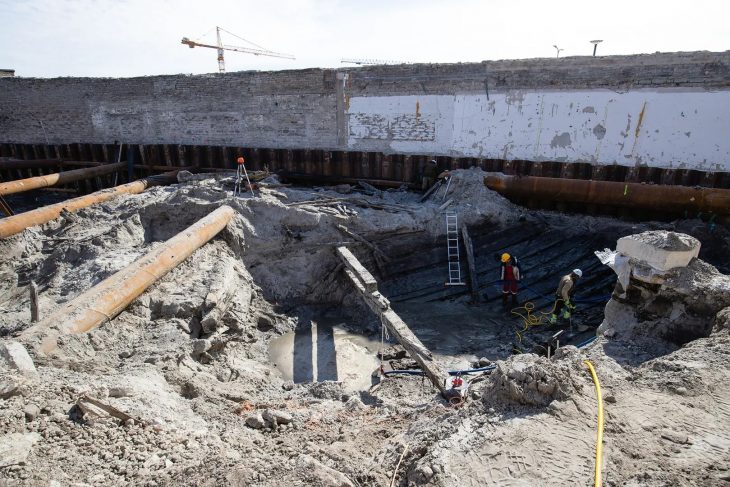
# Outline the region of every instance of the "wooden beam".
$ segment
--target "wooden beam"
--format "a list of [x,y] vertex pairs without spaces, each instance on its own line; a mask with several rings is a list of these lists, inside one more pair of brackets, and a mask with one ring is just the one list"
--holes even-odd
[[381,259],[386,262],[390,262],[390,258],[385,254],[374,244],[358,234],[350,230],[343,225],[337,224],[336,226],[341,232],[350,237],[362,243],[372,250],[375,256]]
[[371,292],[377,291],[377,282],[370,272],[363,266],[347,247],[341,246],[336,249],[338,253],[347,267],[356,274],[361,281],[366,291]]
[[448,372],[437,363],[430,352],[390,306],[390,302],[377,291],[377,287],[373,290],[368,289],[364,283],[366,279],[371,279],[372,275],[363,267],[346,247],[338,247],[337,251],[345,264],[345,272],[370,309],[380,317],[381,321],[390,333],[419,365],[425,374],[443,396],[447,390]]
[[473,302],[479,302],[479,291],[473,247],[471,239],[468,233],[466,225],[462,222],[461,229],[464,246],[466,250],[467,260],[469,272],[469,280],[472,299]]
[[437,191],[443,183],[443,179],[440,179],[434,183],[426,192],[421,198],[419,202],[423,202],[430,197],[433,193]]
[[29,289],[30,293],[30,302],[31,322],[34,323],[39,321],[39,315],[38,298],[39,300],[38,291],[38,287],[34,281],[30,281]]
[[[394,188],[399,188],[407,183],[400,180],[374,179],[365,179],[362,177],[336,176],[314,175],[300,173],[296,173],[288,171],[283,171],[279,174],[283,182],[322,184],[350,184],[354,185],[364,180],[371,185]],[[275,170],[273,163],[269,170]],[[416,186],[408,185],[411,188]]]

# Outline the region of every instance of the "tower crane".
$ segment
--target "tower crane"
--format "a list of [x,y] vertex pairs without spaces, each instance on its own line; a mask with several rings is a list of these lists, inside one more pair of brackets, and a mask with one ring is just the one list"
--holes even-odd
[[[181,43],[189,46],[189,48],[200,47],[212,48],[217,50],[218,56],[219,73],[225,73],[224,50],[248,53],[258,56],[265,56],[282,58],[295,60],[295,57],[289,54],[285,54],[272,51],[240,37],[216,25],[217,45],[206,44],[197,42],[186,37],[182,38]],[[221,31],[225,32],[246,42],[254,46],[254,48],[235,46],[223,45],[221,38]]]

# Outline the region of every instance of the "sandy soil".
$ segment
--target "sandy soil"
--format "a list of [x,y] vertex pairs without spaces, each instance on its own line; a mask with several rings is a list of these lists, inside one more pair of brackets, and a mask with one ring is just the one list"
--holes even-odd
[[[318,485],[399,486],[538,485],[587,485],[592,482],[597,404],[593,384],[581,360],[591,359],[605,391],[604,485],[726,485],[730,478],[730,394],[725,386],[729,372],[730,286],[711,264],[728,273],[729,232],[694,221],[636,224],[609,219],[527,211],[483,187],[481,170],[456,171],[450,194],[419,204],[420,195],[395,190],[367,196],[347,188],[263,188],[258,198],[230,198],[231,177],[207,175],[99,205],[0,242],[0,333],[4,345],[29,324],[28,283],[38,282],[43,317],[224,203],[233,206],[238,214],[225,231],[160,280],[117,317],[90,333],[67,337],[51,357],[35,357],[38,374],[22,374],[6,364],[0,368],[0,453],[0,479],[7,485]],[[463,367],[483,359],[498,366],[492,373],[469,376],[468,402],[451,408],[421,376],[390,376],[371,388],[381,327],[340,271],[333,247],[345,242],[372,272],[395,309],[447,367]],[[520,321],[500,308],[495,254],[507,250],[521,257],[529,287],[520,296],[545,311],[560,275],[579,265],[586,273],[578,294],[584,298],[574,319],[576,343],[600,328],[598,340],[581,350],[565,346],[553,360],[533,354],[511,355]],[[620,236],[656,229],[680,231],[698,238],[704,244],[696,265],[666,279],[660,288],[636,284],[636,301],[607,301],[616,278],[592,253],[613,245]],[[481,303],[471,305],[468,289],[443,288],[446,271],[441,202],[450,198],[474,238]],[[374,243],[389,261],[336,229],[339,223]],[[121,420],[83,402],[89,396],[134,418]],[[539,326],[528,333],[536,344],[554,332]],[[213,305],[207,294],[223,287],[227,302]],[[219,319],[209,319],[216,306],[223,306]]]

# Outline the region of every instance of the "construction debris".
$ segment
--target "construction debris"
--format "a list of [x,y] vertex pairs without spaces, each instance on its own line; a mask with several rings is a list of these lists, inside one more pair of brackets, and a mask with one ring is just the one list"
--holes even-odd
[[32,360],[24,346],[20,343],[8,340],[0,343],[0,364],[4,369],[13,371],[27,377],[32,377],[37,375],[37,370]]
[[0,468],[7,467],[14,465],[24,465],[34,446],[42,437],[37,433],[30,433],[24,434],[16,433],[7,434],[0,437]]
[[[86,421],[91,421],[97,419],[102,419],[108,417],[113,417],[125,422],[136,421],[131,416],[123,412],[118,409],[103,403],[96,399],[86,396],[82,396],[77,400],[76,404],[82,412]],[[138,419],[136,423],[141,423]]]
[[[597,397],[582,360],[590,359],[604,389],[606,420],[603,475],[605,485],[720,485],[728,475],[730,395],[721,385],[730,381],[729,231],[695,220],[641,223],[529,210],[518,207],[484,186],[484,171],[451,170],[449,193],[423,202],[415,192],[387,191],[372,196],[341,188],[281,187],[250,198],[231,198],[232,173],[192,174],[169,186],[150,187],[142,194],[124,194],[26,228],[0,242],[0,483],[27,485],[333,485],[338,486],[587,485],[593,483]],[[561,331],[559,349],[550,353],[513,355],[512,338],[523,322],[500,309],[499,255],[506,251],[519,257],[526,277],[520,284],[520,299],[534,303],[534,316],[550,312],[556,276],[579,265],[585,272],[576,295],[576,313],[557,330],[536,324],[524,336],[539,346]],[[43,323],[47,332],[75,327],[79,298],[152,254],[164,259],[167,273],[152,271],[133,297],[118,280],[107,292],[125,303],[102,311],[99,299],[86,300],[100,322],[80,333],[57,334],[57,352],[29,359],[22,337]],[[448,199],[459,216],[461,266],[468,263],[471,288],[444,285],[448,256],[441,203]],[[194,225],[216,212],[225,213],[207,238],[197,239]],[[42,320],[34,324],[29,313],[31,281],[37,283]],[[592,252],[611,247],[604,255],[620,273],[600,264]],[[461,397],[454,405],[439,396],[436,390]],[[185,249],[169,250],[170,239],[186,242]],[[624,279],[624,294],[613,286]],[[480,305],[469,304],[478,290]]]

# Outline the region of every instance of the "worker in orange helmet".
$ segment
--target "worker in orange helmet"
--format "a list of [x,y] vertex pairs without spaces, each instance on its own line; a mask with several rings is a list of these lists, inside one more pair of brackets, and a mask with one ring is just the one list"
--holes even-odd
[[516,259],[513,261],[512,256],[506,252],[501,255],[501,270],[500,279],[502,283],[502,305],[504,309],[507,309],[509,305],[509,296],[511,296],[511,303],[512,307],[516,307],[518,303],[517,299],[518,287],[518,283],[520,280],[520,271],[519,266],[515,265]]
[[243,165],[245,161],[243,156],[237,158],[237,164],[239,165]]

